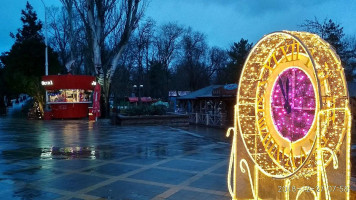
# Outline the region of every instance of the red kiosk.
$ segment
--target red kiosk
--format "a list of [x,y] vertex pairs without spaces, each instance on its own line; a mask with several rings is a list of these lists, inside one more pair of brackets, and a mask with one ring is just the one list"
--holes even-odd
[[94,76],[80,75],[55,75],[43,76],[41,84],[43,85],[47,92],[48,105],[52,108],[50,113],[45,113],[45,117],[50,114],[49,118],[60,119],[66,119],[83,118],[88,116],[88,108],[92,101],[92,94],[96,84]]

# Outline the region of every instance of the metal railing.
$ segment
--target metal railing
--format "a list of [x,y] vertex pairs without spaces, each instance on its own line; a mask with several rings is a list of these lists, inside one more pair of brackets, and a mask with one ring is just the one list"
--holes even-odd
[[193,124],[198,124],[212,126],[222,126],[222,115],[220,114],[215,114],[197,113],[189,113],[189,122]]

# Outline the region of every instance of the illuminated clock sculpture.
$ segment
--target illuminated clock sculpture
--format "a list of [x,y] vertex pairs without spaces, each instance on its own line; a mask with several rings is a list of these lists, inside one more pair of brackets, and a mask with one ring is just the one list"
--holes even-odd
[[[350,165],[350,140],[351,118],[348,99],[348,92],[344,72],[339,58],[331,46],[317,35],[306,32],[281,31],[269,34],[265,36],[252,48],[246,61],[240,77],[235,110],[235,120],[234,127],[230,128],[227,134],[234,133],[229,169],[228,180],[229,190],[233,199],[349,199]],[[254,166],[251,172],[249,166]]]

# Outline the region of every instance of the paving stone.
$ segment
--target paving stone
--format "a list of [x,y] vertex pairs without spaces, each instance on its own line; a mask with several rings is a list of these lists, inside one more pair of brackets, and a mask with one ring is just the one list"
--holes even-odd
[[131,164],[129,163],[133,164],[148,165],[153,164],[157,162],[159,162],[167,158],[164,158],[159,156],[151,155],[147,155],[142,154],[132,157],[121,160],[119,161],[121,162]]
[[213,171],[212,172],[212,173],[217,174],[219,174],[226,175],[228,171],[228,166],[226,165],[223,166]]
[[213,194],[206,193],[202,192],[191,191],[187,190],[181,190],[176,193],[170,196],[167,200],[228,200],[232,199],[230,197]]
[[136,200],[145,200],[150,199],[168,189],[169,188],[158,186],[145,184],[137,183],[122,181],[118,181],[89,192],[88,194],[97,196],[105,199]]
[[171,184],[176,185],[181,183],[182,182],[195,175],[197,173],[192,173],[182,172],[167,170],[160,169],[156,169],[152,168],[154,169],[149,169],[134,175],[133,175],[128,178],[133,178],[133,179],[150,181],[154,182]]
[[179,169],[191,171],[198,171],[196,172],[202,171],[212,166],[214,163],[207,162],[203,162],[191,160],[189,160],[175,159],[160,165],[158,166],[165,167],[175,169]]
[[224,176],[208,175],[206,175],[191,183],[190,186],[192,186],[198,188],[206,189],[210,190],[221,191],[223,192],[227,190],[227,178]]
[[104,178],[96,176],[79,174],[70,174],[68,175],[56,178],[55,179],[38,183],[44,185],[47,187],[59,189],[73,192],[76,191],[86,188],[103,181],[107,179],[105,178]]
[[96,173],[101,174],[115,176],[121,175],[134,170],[139,169],[139,167],[130,165],[122,164],[117,164],[109,163],[111,164],[102,165],[97,167],[84,170],[84,172],[92,173]]

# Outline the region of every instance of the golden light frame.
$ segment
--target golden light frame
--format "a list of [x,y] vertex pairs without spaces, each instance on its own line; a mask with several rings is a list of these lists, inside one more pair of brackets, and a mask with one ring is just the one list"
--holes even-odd
[[[337,154],[345,155],[345,187],[349,188],[350,176],[350,142],[351,118],[348,92],[343,68],[340,59],[330,45],[316,34],[306,32],[282,31],[265,35],[251,50],[244,65],[238,85],[237,102],[235,106],[235,115],[234,126],[228,130],[227,135],[233,132],[233,141],[229,166],[228,183],[232,199],[237,199],[238,184],[236,181],[239,168],[242,173],[248,172],[253,199],[258,199],[258,189],[259,173],[274,179],[284,180],[284,187],[290,187],[291,181],[307,177],[317,179],[317,186],[328,185],[326,168],[332,162],[335,169],[339,167]],[[281,72],[290,67],[297,67],[304,71],[308,76],[313,86],[316,100],[316,114],[312,125],[305,137],[295,142],[288,142],[278,134],[271,118],[270,97],[276,78]],[[311,192],[316,199],[331,199],[330,192],[325,190],[323,193],[316,191]],[[247,157],[238,160],[237,151],[242,148],[246,149]],[[254,178],[252,178],[246,158],[253,162],[254,168]],[[302,186],[296,196],[296,199],[305,191]],[[237,140],[241,140],[244,147],[237,145]],[[285,193],[285,199],[289,199],[290,193]],[[349,199],[349,190],[345,195],[345,199]],[[342,145],[345,152],[340,153]],[[233,183],[231,187],[231,178]]]

